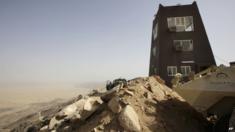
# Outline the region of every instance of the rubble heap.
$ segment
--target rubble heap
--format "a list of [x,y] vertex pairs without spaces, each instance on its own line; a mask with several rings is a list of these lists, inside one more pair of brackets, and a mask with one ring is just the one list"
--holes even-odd
[[45,132],[50,131],[54,131],[58,132],[63,131],[81,131],[79,132],[92,131],[96,132],[103,131],[134,131],[138,132],[142,131],[146,132],[150,131],[169,132],[199,132],[208,131],[210,125],[202,115],[195,110],[182,98],[175,92],[163,84],[165,83],[158,77],[154,77],[138,78],[128,81],[127,86],[119,85],[105,93],[96,92],[88,96],[82,97],[73,103],[66,106],[46,120],[41,117],[41,121],[34,125],[34,130],[36,131],[40,130]]

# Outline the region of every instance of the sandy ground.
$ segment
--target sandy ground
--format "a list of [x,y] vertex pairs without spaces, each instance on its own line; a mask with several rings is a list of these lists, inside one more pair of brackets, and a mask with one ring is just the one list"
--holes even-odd
[[0,130],[5,126],[17,121],[18,120],[25,116],[27,116],[33,113],[40,111],[49,107],[66,101],[81,94],[86,94],[88,93],[93,89],[89,88],[79,88],[69,84],[49,84],[37,85],[33,84],[35,85],[8,85],[0,86]]

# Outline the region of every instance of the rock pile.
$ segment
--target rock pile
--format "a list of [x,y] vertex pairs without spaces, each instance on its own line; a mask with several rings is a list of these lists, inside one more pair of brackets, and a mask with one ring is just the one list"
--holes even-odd
[[127,86],[123,87],[122,85],[117,86],[111,90],[103,93],[96,92],[87,96],[81,98],[75,102],[65,107],[51,117],[48,123],[41,122],[36,124],[35,125],[38,130],[43,132],[52,131],[61,132],[59,131],[68,132],[72,131],[85,132],[93,131],[94,132],[109,131],[113,132],[120,131],[125,131],[146,132],[150,131],[169,132],[201,132],[208,131],[210,125],[202,115],[195,110],[176,93],[169,88],[165,86],[163,81],[158,77],[154,77],[138,78],[128,81]]

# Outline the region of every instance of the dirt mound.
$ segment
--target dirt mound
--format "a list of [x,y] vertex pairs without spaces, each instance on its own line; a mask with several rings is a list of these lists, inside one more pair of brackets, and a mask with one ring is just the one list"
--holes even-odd
[[[126,86],[119,85],[109,91],[103,93],[95,92],[88,96],[79,98],[75,102],[68,105],[52,115],[48,116],[43,115],[39,118],[40,120],[33,122],[32,125],[24,128],[27,131],[50,131],[54,130],[59,131],[92,131],[96,132],[103,131],[142,131],[147,132],[147,131],[170,132],[200,132],[209,131],[210,124],[204,119],[202,115],[195,110],[182,98],[175,92],[163,84],[163,81],[158,77],[149,77],[145,78],[138,78],[128,81]],[[19,127],[12,130],[15,131],[23,130]]]

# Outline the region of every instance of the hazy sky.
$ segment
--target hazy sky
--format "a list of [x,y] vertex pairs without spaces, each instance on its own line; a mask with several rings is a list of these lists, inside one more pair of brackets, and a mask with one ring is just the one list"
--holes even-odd
[[[151,30],[153,17],[160,3],[164,5],[187,4],[192,3],[192,0],[116,0],[18,0],[0,0],[0,82],[76,82],[103,81],[120,77],[130,78],[148,75],[149,62],[151,38]],[[229,0],[223,1],[221,0],[198,0],[197,2],[218,65],[221,63],[227,64],[227,62],[235,60],[235,29],[234,25],[235,21],[235,0]]]

